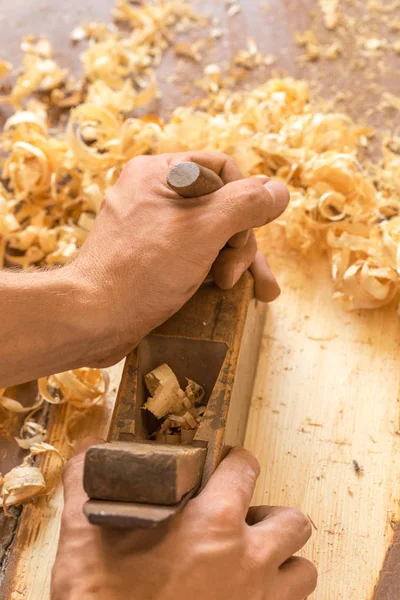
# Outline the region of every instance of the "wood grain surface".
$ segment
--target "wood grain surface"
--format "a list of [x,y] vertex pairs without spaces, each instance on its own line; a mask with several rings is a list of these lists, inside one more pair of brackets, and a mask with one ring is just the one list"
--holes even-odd
[[[395,307],[370,312],[346,313],[332,303],[332,289],[328,266],[317,256],[312,260],[303,260],[295,253],[286,251],[278,231],[272,236],[271,231],[260,242],[279,278],[283,291],[281,298],[269,310],[245,445],[260,458],[262,469],[254,500],[258,504],[297,506],[310,516],[314,525],[313,537],[303,554],[316,562],[320,574],[319,587],[312,600],[370,600],[400,515],[400,438],[399,433],[400,327]],[[353,463],[355,459],[363,469],[363,473],[357,474]],[[385,600],[394,600],[394,596],[385,596]]]
[[[320,585],[312,600],[370,600],[399,518],[400,495],[399,412],[398,392],[400,381],[399,348],[399,326],[394,307],[371,312],[344,313],[332,303],[328,265],[322,255],[306,261],[285,248],[278,230],[268,229],[258,237],[280,280],[284,293],[269,311],[247,436],[247,446],[257,454],[263,468],[255,496],[255,502],[297,506],[309,514],[315,526],[314,536],[304,553],[319,565]],[[399,72],[400,58],[389,54],[378,69],[372,62],[362,69],[351,68],[357,45],[356,31],[365,21],[367,2],[342,0],[348,12],[354,15],[354,30],[342,34],[344,50],[341,60],[309,63],[303,68],[296,59],[303,53],[294,42],[294,33],[313,27],[322,43],[336,39],[313,17],[319,13],[317,0],[240,0],[241,12],[229,20],[223,0],[206,0],[197,4],[200,10],[219,17],[227,33],[214,48],[204,53],[204,62],[228,63],[251,35],[263,51],[277,56],[277,65],[249,73],[242,81],[243,86],[259,83],[275,72],[313,80],[323,97],[330,99],[337,91],[342,93],[341,107],[360,121],[395,130],[400,124],[400,115],[392,109],[376,111],[384,89],[400,94]],[[81,21],[108,19],[113,0],[70,0],[66,5],[54,0],[32,3],[26,0],[0,1],[1,57],[18,63],[20,37],[25,34],[45,34],[54,42],[60,63],[78,72],[78,56],[83,44],[71,47],[68,32]],[[1,597],[10,600],[48,600],[50,573],[56,549],[63,492],[59,484],[54,494],[24,508],[18,531],[11,532],[14,542],[3,563],[4,567],[18,561],[18,575],[11,588],[1,587]],[[150,108],[164,116],[197,92],[186,83],[201,73],[202,65],[175,59],[170,51],[161,65],[160,78],[163,97]],[[106,435],[114,395],[111,391],[106,407],[81,424],[76,435]],[[56,407],[50,418],[52,441],[61,446],[65,407]],[[47,457],[45,462],[58,478],[55,458]],[[354,472],[354,459],[365,468],[363,476]],[[0,123],[8,115],[6,106],[0,106]],[[165,79],[172,72],[179,77],[174,85]],[[121,368],[113,370],[115,390]],[[397,598],[397,593],[388,591],[385,600]],[[378,25],[370,37],[379,35]],[[386,567],[393,573],[393,561]]]

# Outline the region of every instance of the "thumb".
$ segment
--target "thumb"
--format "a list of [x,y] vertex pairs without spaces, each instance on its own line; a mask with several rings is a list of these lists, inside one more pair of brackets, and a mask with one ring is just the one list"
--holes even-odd
[[206,514],[212,512],[214,506],[221,505],[221,497],[225,507],[234,515],[244,520],[246,518],[260,471],[259,463],[255,457],[249,452],[243,449],[236,448],[231,450],[229,454],[221,463],[213,475],[205,488],[194,501],[198,505],[203,505],[203,509]]
[[83,488],[83,474],[86,451],[92,446],[105,443],[104,439],[93,437],[89,437],[82,441],[78,447],[75,454],[66,464],[63,471],[64,499],[64,516],[70,518],[85,519],[82,508],[88,497]]

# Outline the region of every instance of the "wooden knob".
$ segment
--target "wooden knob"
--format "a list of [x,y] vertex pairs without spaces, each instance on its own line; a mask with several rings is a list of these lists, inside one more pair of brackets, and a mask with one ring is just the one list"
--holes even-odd
[[222,188],[224,184],[221,178],[211,170],[196,163],[187,161],[179,164],[170,171],[167,180],[169,187],[181,196],[185,198],[194,198],[210,194]]

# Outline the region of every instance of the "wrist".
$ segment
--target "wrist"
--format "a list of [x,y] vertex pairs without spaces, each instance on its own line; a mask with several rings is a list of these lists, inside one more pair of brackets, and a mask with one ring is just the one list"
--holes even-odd
[[77,358],[80,366],[94,366],[108,357],[112,352],[117,342],[117,333],[113,316],[113,303],[111,298],[100,281],[86,273],[74,262],[59,271],[60,283],[69,295],[71,300],[66,307],[66,314],[75,338],[79,344],[79,354]]
[[108,332],[105,328],[105,323],[102,317],[105,312],[104,299],[98,289],[90,279],[83,277],[79,270],[72,263],[54,272],[49,272],[50,278],[54,278],[52,284],[64,298],[62,305],[60,317],[64,323],[68,325],[71,343],[76,345],[74,357],[77,367],[88,366],[94,358],[97,348],[102,344],[102,336],[107,336]]
[[[124,284],[125,279],[122,273],[118,273],[118,266],[115,271],[112,275],[104,264],[99,264],[85,255],[81,261],[79,256],[76,261],[67,267],[69,272],[66,276],[71,277],[79,291],[81,316],[83,316],[84,329],[81,333],[86,335],[87,344],[85,357],[87,366],[109,366],[124,358],[148,331],[144,331],[141,336],[136,316],[136,303],[139,301],[135,292]],[[129,293],[129,298],[123,296]]]

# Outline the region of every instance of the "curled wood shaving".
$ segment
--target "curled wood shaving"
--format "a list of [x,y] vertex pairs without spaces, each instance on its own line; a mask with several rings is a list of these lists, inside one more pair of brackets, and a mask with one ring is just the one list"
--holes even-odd
[[62,404],[67,402],[72,406],[81,409],[88,409],[100,403],[104,398],[109,386],[109,376],[107,372],[98,369],[80,368],[44,378],[38,379],[39,396],[42,400],[52,404]]
[[15,437],[15,440],[19,446],[23,449],[29,450],[34,446],[43,442],[45,442],[47,434],[47,430],[41,425],[35,421],[28,420],[23,423],[20,433],[20,437]]
[[29,407],[24,406],[18,401],[6,395],[6,389],[2,388],[4,389],[0,389],[0,406],[8,411],[12,413],[20,413],[20,414],[33,412],[43,404],[43,399],[38,397],[33,405],[27,406]]
[[11,416],[21,414],[28,413],[22,426],[19,437],[14,437],[17,444],[24,449],[31,449],[46,440],[47,430],[33,419],[33,414],[46,402],[52,404],[61,404],[68,403],[69,409],[65,424],[65,437],[68,444],[73,446],[73,442],[70,437],[70,433],[74,425],[88,414],[91,409],[102,402],[108,390],[109,384],[109,376],[107,372],[96,369],[82,368],[38,379],[38,396],[34,404],[26,407],[16,400],[7,396],[7,390],[0,388],[0,408],[5,412],[5,419],[9,418],[4,427],[11,422]]
[[64,462],[56,449],[51,445],[44,443],[36,443],[31,446],[29,455],[24,460],[22,464],[14,468],[2,477],[0,474],[0,505],[4,510],[6,514],[11,506],[19,505],[31,501],[37,497],[51,491],[46,484],[45,479],[40,469],[33,465],[33,458],[38,455],[50,452],[55,452],[59,457],[62,464]]
[[194,406],[203,400],[204,394],[202,387],[192,380],[187,380],[188,382],[184,392],[180,387],[178,380],[170,367],[167,364],[163,364],[145,376],[145,383],[151,395],[144,407],[155,415],[162,422],[156,436],[157,441],[169,443],[191,443],[200,422],[204,407]]
[[24,99],[31,94],[35,92],[48,92],[63,84],[66,77],[67,71],[59,67],[52,57],[53,53],[51,45],[46,39],[27,36],[21,45],[24,55],[22,72],[19,76],[9,96],[1,97],[0,101],[9,102],[17,109],[21,107]]

